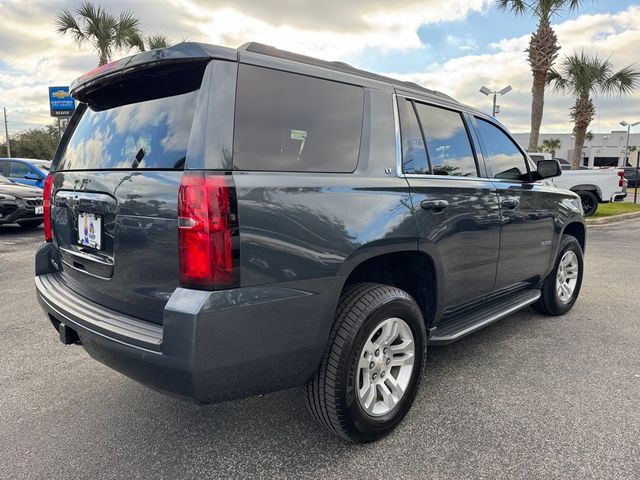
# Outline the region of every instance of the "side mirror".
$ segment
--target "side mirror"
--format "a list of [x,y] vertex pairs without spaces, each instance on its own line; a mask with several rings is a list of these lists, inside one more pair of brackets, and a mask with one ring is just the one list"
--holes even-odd
[[26,173],[28,174],[24,175],[24,178],[30,180],[34,180],[38,181],[43,179],[38,175],[34,173]]
[[562,169],[560,163],[556,160],[539,160],[537,163],[537,176],[539,180],[549,178],[556,177],[562,175]]

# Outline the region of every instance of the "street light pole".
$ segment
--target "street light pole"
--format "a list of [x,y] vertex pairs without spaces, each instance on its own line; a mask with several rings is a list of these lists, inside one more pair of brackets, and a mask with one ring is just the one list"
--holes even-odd
[[[620,125],[627,127],[626,145],[624,153],[624,161],[623,168],[628,161],[630,131],[631,127],[635,126],[640,125],[640,122],[630,123],[621,120]],[[638,203],[637,202],[638,190],[638,177],[640,170],[640,153],[636,160],[635,182],[634,195],[634,204]]]
[[5,132],[6,140],[7,158],[11,158],[10,140],[9,137],[7,120],[6,107],[3,107],[4,119]]
[[512,90],[511,84],[499,91],[493,91],[483,85],[479,91],[481,93],[487,96],[493,94],[493,99],[492,116],[495,118],[498,112],[497,98],[497,94],[504,95]]

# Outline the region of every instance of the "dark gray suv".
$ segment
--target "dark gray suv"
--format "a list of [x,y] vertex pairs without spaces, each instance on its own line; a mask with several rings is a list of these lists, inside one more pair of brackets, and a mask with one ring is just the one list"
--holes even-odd
[[413,402],[424,366],[427,344],[447,344],[529,305],[546,314],[560,315],[572,308],[581,288],[585,229],[579,197],[538,180],[561,174],[557,161],[541,161],[535,166],[499,122],[443,94],[350,67],[292,54],[254,43],[235,50],[187,42],[174,47],[137,54],[88,72],[70,87],[78,106],[58,149],[45,188],[45,242],[37,252],[35,282],[40,303],[64,344],[82,344],[92,357],[153,388],[201,402],[215,402],[304,385],[310,410],[321,426],[355,443],[372,441],[388,433],[401,421]]

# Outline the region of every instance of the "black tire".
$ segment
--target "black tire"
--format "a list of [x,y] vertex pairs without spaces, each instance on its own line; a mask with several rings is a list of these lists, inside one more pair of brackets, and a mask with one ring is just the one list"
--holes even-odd
[[32,229],[40,226],[43,222],[43,220],[30,220],[28,221],[23,221],[19,223],[20,227],[27,229]]
[[579,191],[576,192],[579,196],[581,200],[584,213],[585,217],[591,216],[597,211],[598,205],[598,198],[593,192],[589,191]]
[[[367,443],[381,438],[391,432],[401,421],[409,410],[415,398],[426,357],[426,329],[420,308],[409,294],[395,287],[370,283],[359,283],[346,288],[341,297],[336,311],[335,322],[330,334],[328,345],[318,370],[306,388],[307,405],[315,420],[328,431],[354,443]],[[356,376],[358,359],[366,342],[382,320],[394,317],[401,318],[408,324],[415,341],[414,366],[405,392],[393,409],[383,416],[371,416],[365,412],[358,399],[356,389]]]
[[[556,316],[565,314],[573,307],[579,295],[583,277],[583,253],[580,244],[576,238],[570,235],[563,235],[558,254],[552,271],[545,280],[543,284],[541,298],[532,306],[536,311],[548,315]],[[577,257],[579,271],[578,269],[577,283],[575,287],[570,302],[564,303],[559,299],[556,287],[557,274],[560,262],[564,255],[569,250],[573,251]]]

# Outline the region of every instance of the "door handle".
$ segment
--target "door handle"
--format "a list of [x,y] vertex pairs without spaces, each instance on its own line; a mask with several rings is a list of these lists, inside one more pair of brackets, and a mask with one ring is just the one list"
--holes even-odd
[[502,200],[501,205],[505,208],[510,209],[514,209],[519,206],[520,203],[518,199],[506,199]]
[[444,211],[449,205],[448,201],[444,200],[423,200],[420,204],[421,208],[426,210],[430,210],[437,213]]

